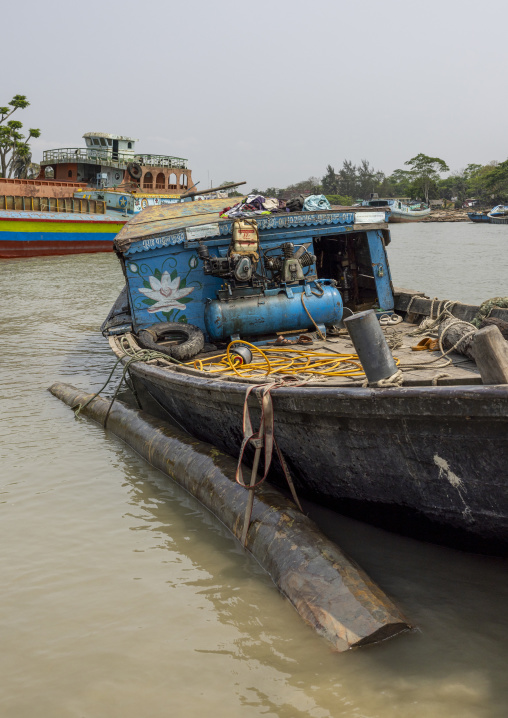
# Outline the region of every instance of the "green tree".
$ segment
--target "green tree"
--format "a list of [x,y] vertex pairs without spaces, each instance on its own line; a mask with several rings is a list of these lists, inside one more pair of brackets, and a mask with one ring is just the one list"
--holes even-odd
[[392,195],[398,197],[411,197],[413,192],[413,187],[415,176],[413,172],[408,170],[396,169],[388,178],[388,182],[390,183],[392,190]]
[[353,198],[351,197],[335,194],[326,194],[325,197],[329,201],[331,205],[346,207],[352,206],[354,202]]
[[419,189],[423,195],[426,202],[428,205],[430,190],[436,188],[440,178],[439,173],[449,171],[449,168],[443,159],[436,157],[431,157],[421,153],[405,162],[405,165],[410,166],[415,180],[413,186]]
[[326,196],[327,194],[333,195],[337,194],[339,187],[339,179],[335,172],[334,168],[329,164],[326,169],[326,173],[323,177],[321,182],[323,192]]
[[368,199],[370,194],[379,191],[379,188],[385,178],[384,173],[376,170],[372,167],[366,159],[362,159],[360,164],[356,169],[356,189],[355,196],[360,197],[364,199]]
[[6,107],[0,107],[0,164],[1,172],[3,177],[10,177],[14,168],[16,168],[19,175],[25,172],[31,161],[31,156],[29,144],[29,140],[40,136],[40,129],[30,128],[28,136],[23,135],[20,131],[23,127],[22,123],[16,120],[10,120],[11,115],[19,109],[24,109],[30,104],[25,95],[15,95]]

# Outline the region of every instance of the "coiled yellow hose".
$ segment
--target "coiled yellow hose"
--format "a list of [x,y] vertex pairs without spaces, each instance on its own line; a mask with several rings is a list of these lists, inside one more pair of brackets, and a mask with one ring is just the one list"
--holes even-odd
[[[236,340],[228,345],[225,353],[204,359],[197,359],[187,363],[196,369],[209,373],[235,374],[243,378],[254,378],[259,375],[310,376],[332,377],[337,376],[359,378],[365,375],[357,354],[319,351],[280,346],[263,346],[263,349],[246,341]],[[238,345],[243,345],[249,347],[253,353],[260,355],[248,364],[244,364],[240,357],[231,353],[231,349]],[[395,359],[396,365],[400,361]]]

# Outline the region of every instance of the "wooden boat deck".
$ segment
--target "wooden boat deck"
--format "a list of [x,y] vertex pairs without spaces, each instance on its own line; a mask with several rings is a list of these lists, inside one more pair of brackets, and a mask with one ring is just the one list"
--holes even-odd
[[[457,352],[453,352],[443,359],[440,352],[414,351],[410,348],[417,344],[424,335],[411,336],[418,325],[402,322],[397,325],[385,327],[384,332],[389,345],[393,342],[399,345],[392,349],[392,354],[399,362],[404,375],[404,386],[462,386],[483,384],[475,363]],[[225,350],[220,349],[217,351],[199,354],[193,361],[185,365],[176,365],[169,360],[159,359],[152,361],[170,371],[183,372],[213,380],[213,379],[247,383],[264,383],[272,378],[275,382],[281,375],[276,374],[268,375],[260,371],[254,376],[242,378],[233,373],[213,373],[195,368],[194,364],[198,359],[204,362],[212,357],[216,357]],[[346,330],[341,330],[340,335],[329,335],[325,341],[317,339],[315,334],[305,333],[315,338],[312,345],[294,345],[287,347],[312,353],[326,352],[332,354],[354,354],[354,348]],[[301,381],[308,380],[312,386],[345,387],[361,386],[366,377],[326,376],[308,376],[301,374]],[[123,355],[119,338],[110,336],[110,345],[118,357]],[[126,338],[131,350],[135,352],[140,349],[134,336],[129,334]],[[453,363],[446,365],[448,356]],[[284,357],[285,352],[279,354]]]

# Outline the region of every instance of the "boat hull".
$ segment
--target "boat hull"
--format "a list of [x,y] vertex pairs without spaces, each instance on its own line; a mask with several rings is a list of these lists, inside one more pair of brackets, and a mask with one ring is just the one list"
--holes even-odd
[[482,213],[470,212],[469,214],[468,212],[468,217],[472,222],[477,223],[490,223],[490,217],[487,215]]
[[0,258],[13,258],[70,254],[112,251],[114,238],[126,221],[105,215],[96,215],[88,214],[78,215],[69,213],[17,211],[0,211]]
[[[422,387],[385,390],[301,387],[276,389],[273,393],[276,436],[300,493],[316,501],[391,529],[470,550],[482,550],[504,554],[508,548],[508,387]],[[214,381],[134,363],[130,368],[141,396],[146,392],[185,430],[233,455],[238,455],[242,437],[242,413],[246,386],[240,383]],[[252,414],[258,411],[257,402],[252,400]]]
[[430,210],[425,210],[419,213],[412,214],[406,213],[399,213],[393,210],[391,210],[388,221],[391,223],[402,223],[420,221],[426,217],[428,217],[430,213]]

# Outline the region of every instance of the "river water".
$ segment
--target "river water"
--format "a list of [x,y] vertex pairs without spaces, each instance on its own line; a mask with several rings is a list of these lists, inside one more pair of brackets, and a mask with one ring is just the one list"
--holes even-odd
[[[351,554],[397,603],[419,630],[377,646],[337,655],[305,625],[254,560],[243,552],[227,530],[194,500],[104,429],[74,414],[45,390],[55,379],[98,390],[114,362],[98,328],[123,284],[120,268],[114,255],[98,255],[3,261],[0,265],[1,339],[1,455],[0,554],[1,596],[0,715],[10,718],[141,718],[245,717],[322,718],[341,716],[369,718],[500,718],[508,715],[508,684],[505,667],[508,656],[508,560],[471,555],[392,535],[310,505],[307,509],[329,535]],[[395,285],[426,290],[429,295],[478,302],[491,296],[508,295],[508,227],[461,224],[423,224],[393,226],[390,258]]]

